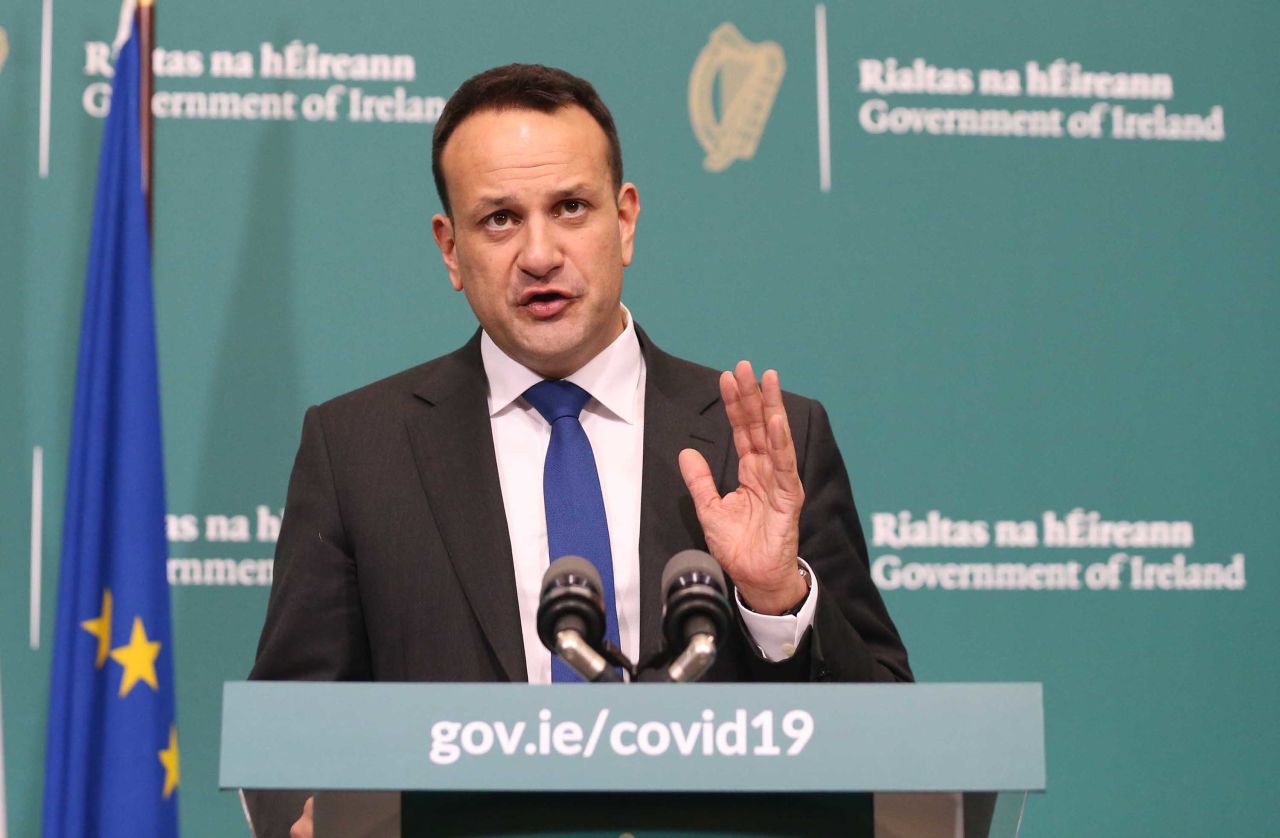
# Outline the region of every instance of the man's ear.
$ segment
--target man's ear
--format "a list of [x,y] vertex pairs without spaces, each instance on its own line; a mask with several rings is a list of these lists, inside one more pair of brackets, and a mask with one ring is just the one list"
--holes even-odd
[[459,291],[463,289],[461,273],[458,266],[456,248],[456,242],[452,220],[447,215],[437,214],[432,217],[432,231],[437,245],[441,253],[442,260],[448,270],[450,283],[455,290]]
[[622,261],[623,266],[629,266],[632,261],[634,249],[634,240],[637,222],[641,207],[637,189],[633,183],[628,182],[622,185],[619,191],[617,199],[619,231],[620,237]]

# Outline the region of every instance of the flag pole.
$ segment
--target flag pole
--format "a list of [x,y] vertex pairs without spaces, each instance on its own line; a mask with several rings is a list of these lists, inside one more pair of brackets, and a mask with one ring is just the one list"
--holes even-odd
[[152,223],[154,156],[154,122],[151,105],[154,86],[154,75],[152,60],[155,43],[155,19],[154,0],[138,0],[136,11],[140,42],[140,76],[139,80],[140,94],[139,105],[140,137],[142,164],[142,188],[146,205],[148,233],[154,232]]

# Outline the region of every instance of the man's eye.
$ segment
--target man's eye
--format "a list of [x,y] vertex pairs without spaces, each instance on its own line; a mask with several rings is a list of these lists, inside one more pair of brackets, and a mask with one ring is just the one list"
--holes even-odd
[[510,213],[504,211],[500,211],[489,216],[485,221],[485,225],[492,229],[503,229],[512,225],[515,222]]
[[586,211],[587,207],[586,203],[580,200],[572,199],[563,202],[561,206],[561,214],[567,216],[573,216],[580,215]]

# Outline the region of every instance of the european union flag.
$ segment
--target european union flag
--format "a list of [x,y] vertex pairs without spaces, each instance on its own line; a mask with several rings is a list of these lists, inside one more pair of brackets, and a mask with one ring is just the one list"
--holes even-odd
[[179,769],[174,703],[159,399],[147,210],[142,188],[139,116],[139,30],[136,22],[116,61],[111,108],[104,127],[80,341],[53,656],[43,822],[45,838],[176,836]]

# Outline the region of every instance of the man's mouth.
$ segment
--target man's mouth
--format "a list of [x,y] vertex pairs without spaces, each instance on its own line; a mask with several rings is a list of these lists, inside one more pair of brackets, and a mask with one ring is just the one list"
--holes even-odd
[[521,305],[536,318],[545,319],[556,316],[568,306],[572,299],[564,294],[556,291],[546,291],[527,295]]

